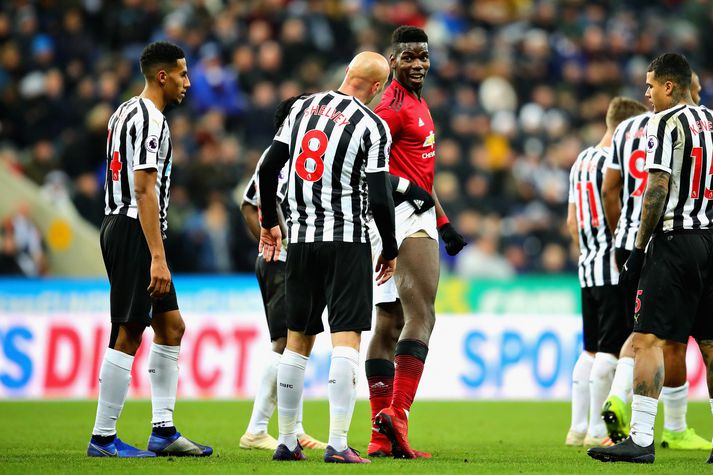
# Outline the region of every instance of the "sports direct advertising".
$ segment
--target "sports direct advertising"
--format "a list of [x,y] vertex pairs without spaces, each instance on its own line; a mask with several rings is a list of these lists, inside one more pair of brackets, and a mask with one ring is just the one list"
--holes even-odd
[[[581,320],[577,314],[518,314],[470,312],[462,314],[439,314],[418,396],[430,399],[569,399],[572,367],[581,349]],[[36,399],[45,398],[95,398],[98,387],[98,373],[109,336],[108,285],[100,280],[56,280],[46,281],[0,280],[0,398]],[[271,359],[269,337],[258,289],[252,276],[231,278],[176,278],[179,301],[187,328],[181,350],[179,392],[183,398],[248,398],[253,396],[264,367]],[[306,372],[305,397],[326,398],[330,351],[329,334],[319,335]],[[147,397],[150,391],[147,370],[148,349],[153,334],[148,328],[133,367],[130,396]],[[691,397],[707,398],[704,367],[693,342],[689,347],[688,368]],[[366,378],[362,375],[359,385],[359,397],[368,397]],[[362,362],[371,334],[367,331],[362,339]]]

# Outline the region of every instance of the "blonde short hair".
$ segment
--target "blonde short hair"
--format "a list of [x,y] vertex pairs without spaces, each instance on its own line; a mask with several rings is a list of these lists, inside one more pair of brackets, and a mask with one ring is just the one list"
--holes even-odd
[[623,121],[629,118],[643,113],[648,111],[648,109],[643,103],[626,97],[619,96],[612,99],[609,105],[606,116],[606,127],[613,130]]

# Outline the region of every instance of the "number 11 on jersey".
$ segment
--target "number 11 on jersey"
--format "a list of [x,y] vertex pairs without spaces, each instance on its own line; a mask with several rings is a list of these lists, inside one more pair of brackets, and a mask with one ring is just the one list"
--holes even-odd
[[[595,197],[593,182],[588,181],[584,183],[584,187],[586,188],[587,200],[589,207],[592,227],[596,228],[600,226],[600,222]],[[584,209],[583,211],[584,204],[583,187],[583,182],[576,183],[579,213],[579,220],[580,228],[584,228]]]

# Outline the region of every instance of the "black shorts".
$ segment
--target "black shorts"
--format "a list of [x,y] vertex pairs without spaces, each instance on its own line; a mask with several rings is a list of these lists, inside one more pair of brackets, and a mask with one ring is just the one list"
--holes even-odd
[[327,307],[329,327],[332,333],[346,331],[367,331],[371,329],[373,292],[372,287],[371,248],[369,243],[327,242],[315,243],[291,243],[287,260],[286,279],[287,326],[290,330],[303,332],[307,335],[315,335],[323,331],[322,314]]
[[268,325],[271,341],[286,337],[287,333],[285,294],[285,270],[286,266],[285,262],[280,261],[274,262],[266,262],[262,256],[258,256],[256,262],[255,271],[261,294]]
[[623,300],[619,287],[614,285],[604,285],[606,286],[586,287],[581,289],[582,301],[584,351],[618,354],[630,331],[624,323],[624,308],[622,304]]
[[[624,320],[629,331],[633,330],[634,320],[634,315],[636,294],[637,290],[636,285],[627,286],[620,282],[619,286],[623,297],[624,315]],[[624,264],[630,255],[632,251],[622,248],[615,248],[615,259],[620,273]]]
[[109,215],[104,218],[100,230],[100,241],[102,254],[110,284],[110,310],[112,323],[139,323],[149,326],[153,313],[157,314],[179,309],[175,289],[172,281],[169,294],[159,300],[151,298],[147,289],[150,283],[151,255],[138,219],[134,219],[123,215]]
[[648,245],[637,292],[634,332],[655,334],[659,338],[686,343],[690,335],[699,340],[713,338],[713,232],[686,232],[656,233]]

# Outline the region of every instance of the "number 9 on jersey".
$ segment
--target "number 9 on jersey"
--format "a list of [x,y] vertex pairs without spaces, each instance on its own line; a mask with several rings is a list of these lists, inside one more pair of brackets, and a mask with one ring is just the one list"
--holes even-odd
[[320,130],[314,129],[305,133],[301,142],[301,152],[297,157],[295,164],[295,168],[297,175],[305,181],[314,182],[320,180],[324,171],[324,167],[323,156],[326,151],[328,144],[328,139],[325,133]]

